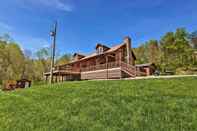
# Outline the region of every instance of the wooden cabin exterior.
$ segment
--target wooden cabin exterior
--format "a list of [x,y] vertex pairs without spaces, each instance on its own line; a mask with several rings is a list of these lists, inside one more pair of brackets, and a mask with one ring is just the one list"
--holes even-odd
[[[118,79],[137,76],[146,75],[145,72],[136,69],[135,62],[136,58],[134,52],[132,51],[131,44],[131,40],[129,37],[125,37],[122,43],[113,47],[110,48],[105,45],[101,44],[97,44],[95,50],[95,52],[91,54],[86,56],[78,53],[73,54],[73,61],[69,63],[64,65],[56,66],[53,72],[54,77],[54,81],[57,82],[69,80],[81,80],[102,79]],[[48,80],[50,76],[50,72],[46,72],[48,73],[44,73],[46,81],[47,80]]]

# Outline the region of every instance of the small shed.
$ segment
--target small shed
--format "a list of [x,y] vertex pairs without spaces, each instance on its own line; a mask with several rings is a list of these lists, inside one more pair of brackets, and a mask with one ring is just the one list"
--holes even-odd
[[4,82],[3,90],[5,91],[14,90],[18,88],[27,88],[31,87],[31,81],[26,79],[22,79],[20,80],[16,80],[18,81],[13,80],[9,80],[5,81]]
[[31,81],[26,79],[20,79],[22,80],[17,80],[17,88],[27,88],[31,87]]
[[136,65],[137,70],[141,71],[146,73],[147,76],[152,75],[153,75],[157,68],[155,64],[153,63],[148,63],[144,64],[140,64]]

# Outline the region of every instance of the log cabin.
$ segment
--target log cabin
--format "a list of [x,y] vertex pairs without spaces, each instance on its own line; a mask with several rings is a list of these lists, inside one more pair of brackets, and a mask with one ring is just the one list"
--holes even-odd
[[[111,48],[105,45],[99,43],[96,45],[94,53],[93,53],[89,55],[85,55],[78,53],[73,54],[73,59],[70,63],[62,65],[56,66],[55,67],[53,73],[55,83],[56,82],[58,82],[70,80],[83,80],[104,79],[118,79],[132,77],[150,75],[150,73],[145,71],[150,71],[148,70],[142,70],[135,65],[136,57],[131,47],[131,38],[126,36],[123,40],[123,42]],[[44,73],[45,79],[47,82],[50,76],[50,72],[46,72],[48,73]]]

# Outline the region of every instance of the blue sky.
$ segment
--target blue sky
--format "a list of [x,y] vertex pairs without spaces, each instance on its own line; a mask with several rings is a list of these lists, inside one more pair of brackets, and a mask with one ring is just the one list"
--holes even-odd
[[49,46],[51,42],[49,35],[49,32],[54,21],[58,19],[58,33],[57,42],[58,52],[65,53],[72,53],[76,52],[89,53],[94,49],[96,43],[103,43],[110,46],[121,42],[124,36],[132,36],[133,46],[136,47],[147,40],[154,39],[158,39],[168,31],[173,31],[179,27],[185,27],[189,32],[197,30],[197,0],[121,0],[7,0],[5,1],[1,1],[0,8],[0,34],[9,33],[14,40],[19,43],[22,48],[34,51],[43,47]]

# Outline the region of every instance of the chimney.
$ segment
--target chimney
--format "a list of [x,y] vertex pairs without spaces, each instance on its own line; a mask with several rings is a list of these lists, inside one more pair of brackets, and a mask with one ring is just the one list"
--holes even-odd
[[127,53],[125,54],[127,54],[126,59],[128,64],[130,64],[134,65],[133,60],[131,49],[131,38],[128,36],[124,38],[124,42],[126,45],[126,49]]

